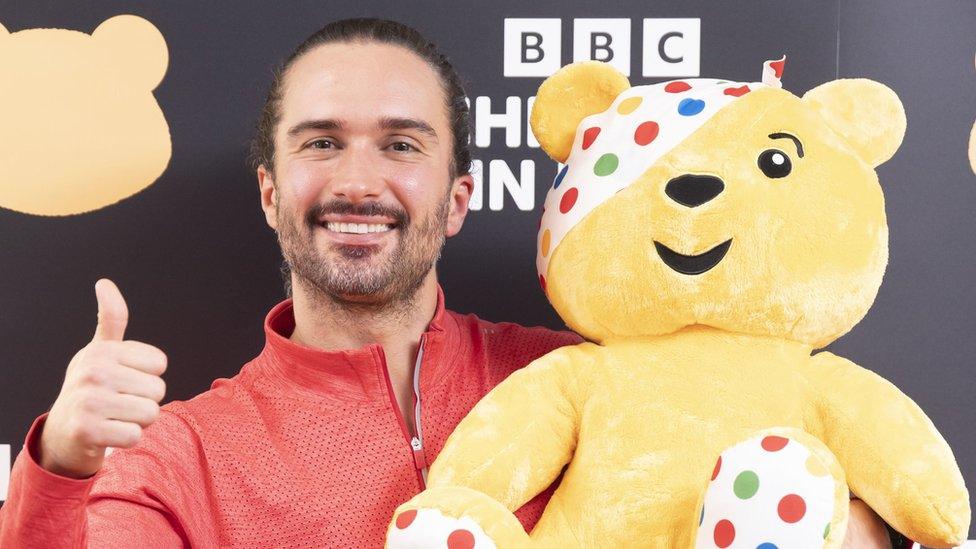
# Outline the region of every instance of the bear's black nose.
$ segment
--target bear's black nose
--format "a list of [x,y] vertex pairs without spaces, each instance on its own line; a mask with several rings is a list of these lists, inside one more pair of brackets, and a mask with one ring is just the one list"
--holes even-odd
[[666,186],[665,191],[669,197],[680,204],[690,207],[697,207],[711,200],[720,194],[724,189],[724,184],[721,179],[713,176],[685,174],[669,181]]

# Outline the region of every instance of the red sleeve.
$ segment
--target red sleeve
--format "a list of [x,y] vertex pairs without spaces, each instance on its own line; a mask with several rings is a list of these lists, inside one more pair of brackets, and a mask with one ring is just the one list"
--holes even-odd
[[39,466],[37,459],[37,445],[47,414],[36,419],[27,435],[24,448],[18,456],[11,471],[8,499],[0,510],[0,547],[76,548],[89,546],[148,547],[186,546],[191,543],[181,522],[177,517],[186,509],[174,509],[167,504],[166,490],[161,491],[154,485],[171,475],[157,458],[152,458],[159,436],[175,428],[161,420],[145,431],[143,438],[137,446],[129,450],[118,450],[108,457],[102,469],[91,479],[72,479],[51,473]]

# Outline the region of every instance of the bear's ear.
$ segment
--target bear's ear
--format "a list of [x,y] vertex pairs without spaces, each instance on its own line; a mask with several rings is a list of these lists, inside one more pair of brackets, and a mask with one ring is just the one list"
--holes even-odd
[[906,128],[906,116],[901,102],[896,93],[883,84],[867,79],[840,79],[823,84],[806,93],[802,99],[817,110],[831,128],[845,140],[860,158],[873,167],[878,166],[893,156],[903,140]]
[[155,89],[162,79],[168,65],[168,51],[165,40],[159,30],[147,20],[134,15],[119,15],[106,20],[97,27],[92,34],[93,38],[108,48],[129,75],[149,90]]
[[595,61],[586,61],[565,66],[544,81],[539,89],[531,112],[530,121],[533,133],[544,151],[555,161],[564,163],[569,156],[578,125],[587,116],[602,112],[608,108],[619,94],[631,86],[625,76],[608,64]]

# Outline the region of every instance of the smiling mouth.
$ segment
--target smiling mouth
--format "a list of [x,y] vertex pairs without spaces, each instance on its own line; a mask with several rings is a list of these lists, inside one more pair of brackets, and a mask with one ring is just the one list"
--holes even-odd
[[380,233],[387,232],[395,228],[395,224],[375,223],[347,223],[325,222],[319,225],[330,231],[339,233],[350,234],[361,234]]
[[730,239],[699,255],[685,255],[677,253],[659,242],[654,241],[655,248],[665,264],[673,270],[681,274],[694,275],[705,273],[714,267],[723,259],[730,247],[733,239]]

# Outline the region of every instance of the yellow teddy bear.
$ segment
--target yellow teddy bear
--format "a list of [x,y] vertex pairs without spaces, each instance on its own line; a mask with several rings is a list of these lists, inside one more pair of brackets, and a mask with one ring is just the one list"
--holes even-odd
[[[765,64],[763,82],[692,79],[635,87],[609,65],[592,62],[569,65],[542,83],[530,121],[540,144],[554,160],[565,163],[548,194],[539,237],[538,266],[545,293],[564,321],[591,342],[555,350],[516,373],[487,395],[460,424],[429,471],[428,489],[398,509],[388,532],[388,547],[703,547],[790,548],[839,547],[845,536],[849,493],[863,499],[897,530],[930,547],[948,547],[964,541],[970,520],[968,493],[949,447],[923,412],[891,383],[841,357],[818,350],[847,332],[866,314],[878,291],[887,262],[888,238],[882,191],[874,168],[892,156],[904,137],[905,115],[897,95],[882,84],[860,79],[831,81],[798,98],[779,86],[784,60]],[[563,474],[539,523],[528,536],[512,513]]]
[[11,34],[0,24],[0,144],[0,165],[4,168],[0,184],[0,207],[35,215],[58,216],[88,212],[115,203],[149,186],[163,173],[171,157],[171,143],[168,125],[152,93],[163,78],[168,64],[168,52],[164,38],[152,23],[133,15],[120,15],[102,22],[91,35],[64,29],[28,29]]

